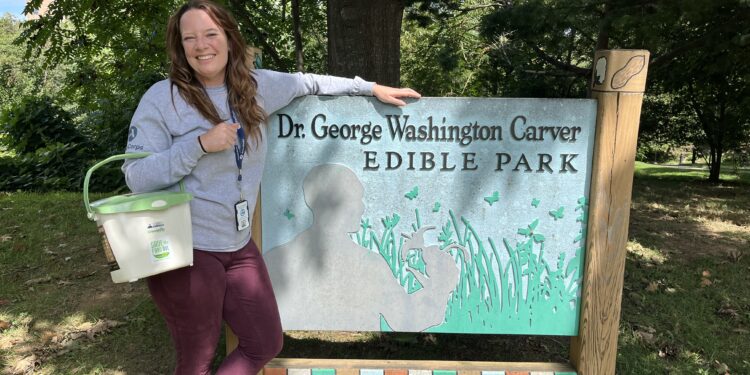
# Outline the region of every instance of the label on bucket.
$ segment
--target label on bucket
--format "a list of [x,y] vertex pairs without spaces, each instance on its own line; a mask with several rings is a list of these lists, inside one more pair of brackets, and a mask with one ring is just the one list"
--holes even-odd
[[158,239],[150,241],[151,256],[152,262],[158,262],[168,260],[171,254],[171,248],[168,239]]

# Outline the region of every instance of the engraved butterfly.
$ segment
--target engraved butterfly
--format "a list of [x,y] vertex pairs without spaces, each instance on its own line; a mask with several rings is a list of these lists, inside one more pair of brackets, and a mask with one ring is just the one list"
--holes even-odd
[[405,197],[411,200],[415,199],[418,195],[419,193],[418,186],[414,186],[411,190],[405,194]]
[[499,193],[500,192],[496,191],[491,195],[483,198],[491,206],[496,202],[499,200]]
[[556,210],[553,210],[549,211],[549,214],[556,220],[561,219],[564,217],[564,213],[563,212],[564,208],[565,207],[561,206]]

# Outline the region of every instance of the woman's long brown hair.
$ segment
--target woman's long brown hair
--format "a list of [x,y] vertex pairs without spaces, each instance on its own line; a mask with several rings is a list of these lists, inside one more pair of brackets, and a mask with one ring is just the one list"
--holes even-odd
[[208,0],[191,0],[180,8],[169,20],[167,30],[167,50],[171,63],[169,75],[172,84],[177,86],[181,95],[187,103],[197,109],[199,113],[213,124],[217,124],[229,120],[221,118],[203,86],[188,63],[182,44],[182,38],[180,30],[180,19],[188,10],[197,9],[205,11],[214,22],[225,31],[229,51],[225,75],[225,83],[227,88],[229,104],[237,114],[246,131],[256,144],[262,139],[261,126],[267,116],[256,100],[257,83],[251,74],[252,62],[246,52],[246,44],[239,31],[237,22],[229,12],[218,4]]

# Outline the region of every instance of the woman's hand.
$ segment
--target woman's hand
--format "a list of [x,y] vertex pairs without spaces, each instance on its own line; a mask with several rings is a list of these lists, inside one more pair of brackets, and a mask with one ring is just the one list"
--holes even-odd
[[417,92],[409,88],[396,88],[375,84],[372,90],[374,96],[378,98],[381,102],[398,106],[403,106],[407,104],[398,98],[419,98],[422,96]]
[[235,145],[237,137],[237,130],[240,125],[235,123],[233,124],[228,124],[223,122],[216,125],[207,132],[199,136],[199,140],[205,151],[209,153],[223,151]]

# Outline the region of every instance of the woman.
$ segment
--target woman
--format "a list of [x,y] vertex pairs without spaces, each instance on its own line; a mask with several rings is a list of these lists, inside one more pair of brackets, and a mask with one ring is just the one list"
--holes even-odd
[[373,95],[385,103],[404,105],[400,98],[419,98],[420,94],[410,89],[391,88],[362,80],[303,74],[288,74],[262,70],[251,71],[251,64],[236,22],[227,11],[211,1],[202,0],[186,3],[168,20],[167,47],[171,62],[170,78],[155,84],[144,95],[132,120],[128,146],[128,152],[148,151],[153,153],[146,158],[126,161],[123,168],[128,186],[136,193],[168,188],[174,190],[176,182],[183,180],[187,190],[195,196],[191,204],[194,247],[194,265],[148,278],[149,290],[168,325],[177,353],[176,374],[205,374],[209,371],[224,319],[238,336],[240,346],[221,363],[218,374],[255,374],[282,349],[282,333],[277,307],[266,268],[258,249],[250,237],[249,213],[253,212],[264,165],[266,146],[265,120],[267,115],[285,106],[296,97],[309,94],[334,95]]

